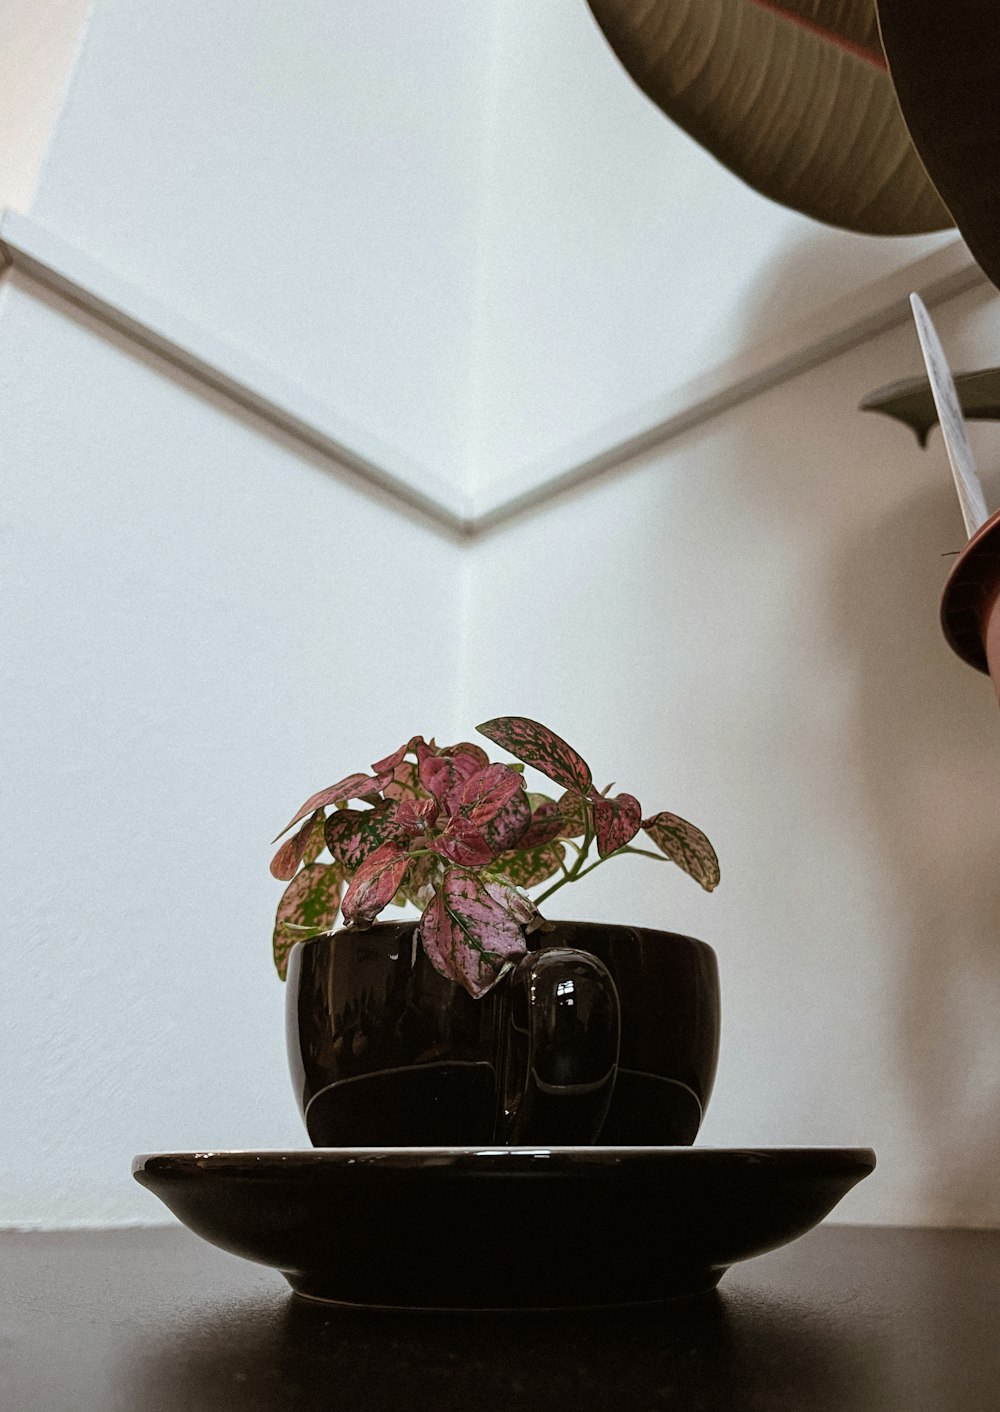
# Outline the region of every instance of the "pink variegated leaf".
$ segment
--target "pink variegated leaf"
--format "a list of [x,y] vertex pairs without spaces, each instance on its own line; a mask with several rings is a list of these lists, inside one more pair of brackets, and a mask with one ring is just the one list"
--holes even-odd
[[361,799],[372,793],[379,793],[392,779],[391,771],[385,774],[372,777],[358,773],[353,774],[312,796],[299,810],[290,822],[276,836],[274,842],[308,814],[326,806],[339,803],[349,799]]
[[313,817],[314,821],[313,827],[308,837],[303,859],[304,864],[313,863],[319,858],[326,846],[325,839],[325,815],[323,810],[318,810]]
[[399,826],[410,836],[421,834],[434,825],[439,813],[439,806],[434,799],[406,799],[396,804],[395,819]]
[[672,813],[662,812],[642,821],[642,828],[667,857],[686,872],[707,891],[713,891],[720,881],[720,869],[717,855],[706,835],[691,823]]
[[530,932],[537,923],[541,915],[533,901],[518,889],[509,878],[501,876],[492,878],[483,878],[483,884],[488,895],[506,910],[516,921]]
[[387,842],[373,852],[358,869],[343,898],[342,911],[346,922],[360,929],[370,926],[379,913],[390,903],[402,884],[409,865],[408,855],[395,843]]
[[295,942],[328,932],[335,922],[339,906],[342,872],[337,864],[326,865],[313,863],[306,866],[297,874],[283,894],[278,906],[273,937],[273,957],[280,978],[285,979],[289,952]]
[[589,822],[590,813],[586,797],[574,789],[563,794],[557,802],[557,807],[564,823],[559,837],[580,838],[586,834]]
[[383,789],[383,793],[386,798],[397,800],[427,798],[426,793],[420,784],[417,764],[408,760],[403,760],[393,768],[392,779]]
[[503,806],[491,819],[479,826],[494,856],[516,847],[521,848],[524,834],[531,821],[530,806],[522,789],[513,794]]
[[419,761],[418,776],[421,787],[444,808],[449,791],[455,786],[455,774],[451,761],[429,753]]
[[533,811],[527,828],[517,841],[517,845],[520,850],[536,848],[552,841],[561,835],[564,829],[564,820],[556,801],[529,794],[528,798]]
[[462,792],[468,782],[484,768],[480,763],[483,753],[481,749],[474,755],[465,750],[460,750],[454,755],[441,755],[441,760],[451,761],[452,769],[455,773],[455,783],[448,797],[449,812],[454,812],[458,808]]
[[418,772],[420,784],[434,798],[448,814],[453,814],[459,806],[462,790],[467,780],[479,773],[481,767],[471,755],[463,754],[448,756],[425,754],[420,761]]
[[461,816],[467,818],[482,834],[494,855],[512,847],[519,841],[530,821],[530,807],[520,774],[509,767],[501,764],[494,764],[479,772],[467,781],[462,791],[459,808]]
[[522,927],[504,906],[495,901],[477,876],[452,868],[446,874],[432,901],[424,913],[421,928],[424,949],[433,966],[444,976],[460,985],[476,998],[486,993],[496,982],[508,963],[525,954],[527,948]]
[[514,793],[523,792],[523,781],[518,773],[503,764],[494,764],[478,771],[465,782],[460,795],[460,809],[462,814],[478,824],[488,821],[497,813]]
[[270,871],[275,878],[284,881],[290,881],[303,861],[312,862],[324,846],[323,824],[324,816],[321,809],[308,818],[299,830],[280,847],[270,864]]
[[444,833],[427,839],[425,846],[450,861],[464,867],[478,867],[490,862],[494,856],[494,851],[477,827],[459,814],[450,820]]
[[373,852],[387,842],[402,843],[408,836],[408,832],[395,816],[399,806],[393,801],[382,801],[373,809],[361,810],[349,808],[337,811],[326,820],[325,829],[326,843],[334,857],[352,871],[360,867]]
[[283,981],[287,979],[287,971],[291,949],[297,942],[310,939],[309,935],[302,932],[297,928],[279,923],[275,926],[272,937],[272,957],[279,979]]
[[425,744],[424,738],[420,735],[412,736],[409,741],[392,754],[379,761],[372,764],[373,774],[378,775],[393,771],[404,759],[407,754],[415,753],[417,747]]
[[519,847],[514,851],[500,855],[494,862],[494,867],[518,887],[526,889],[546,881],[561,870],[565,853],[564,844],[553,842],[528,850]]
[[477,744],[469,742],[460,742],[454,745],[440,747],[436,750],[439,755],[454,757],[458,755],[466,755],[477,761],[479,770],[486,768],[490,763],[487,753]]
[[642,812],[640,802],[628,793],[622,793],[608,799],[592,790],[590,797],[593,809],[598,852],[601,857],[606,857],[628,844],[640,829]]
[[591,769],[578,753],[556,734],[536,721],[521,717],[499,717],[477,726],[479,732],[525,763],[535,768],[567,789],[589,790],[592,784]]
[[410,866],[398,895],[422,911],[432,899],[434,892],[434,886],[438,879],[443,864],[439,856],[426,856],[411,858]]

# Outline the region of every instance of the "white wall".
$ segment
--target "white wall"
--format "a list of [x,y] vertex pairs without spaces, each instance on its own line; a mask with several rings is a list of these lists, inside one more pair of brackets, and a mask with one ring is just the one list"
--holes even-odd
[[[583,0],[500,0],[490,91],[491,124],[484,203],[479,287],[475,475],[482,486],[517,473],[697,376],[782,327],[954,238],[953,234],[889,240],[834,231],[774,204],[745,186],[670,122],[634,86],[611,52]],[[789,264],[775,303],[746,331],[743,311],[780,261]]]
[[[455,615],[452,598],[462,573],[457,547],[428,526],[336,479],[325,466],[170,372],[14,278],[0,291],[0,400],[5,488],[0,508],[3,619],[0,690],[4,769],[5,979],[0,991],[4,1153],[0,1166],[0,1225],[160,1218],[127,1173],[135,1151],[296,1145],[303,1140],[283,1057],[283,993],[270,964],[270,922],[281,888],[267,874],[271,838],[309,793],[393,749],[415,729],[454,735]],[[423,595],[418,622],[436,642],[433,671],[413,645],[413,565],[436,591]]]
[[[937,594],[962,530],[938,445],[925,457],[903,430],[854,410],[865,391],[919,369],[915,339],[902,328],[750,402],[662,450],[487,536],[461,544],[15,273],[0,288],[0,558],[5,611],[0,660],[8,981],[0,990],[0,1060],[6,1074],[0,1224],[158,1220],[160,1210],[125,1175],[135,1150],[297,1144],[303,1140],[284,1070],[281,988],[270,973],[268,838],[309,791],[420,731],[464,734],[483,716],[513,710],[542,717],[581,746],[599,776],[703,823],[722,855],[723,887],[709,898],[669,867],[619,861],[561,900],[567,910],[692,930],[718,947],[726,1010],[723,1061],[705,1142],[874,1143],[882,1165],[840,1210],[847,1220],[998,1222],[997,1062],[996,709],[988,684],[951,657],[936,626]],[[62,238],[403,448],[461,490],[597,427],[928,247],[924,242],[877,243],[823,231],[745,191],[644,103],[609,58],[583,4],[435,3],[433,10],[386,0],[370,7],[99,0],[30,214]],[[996,361],[997,305],[980,291],[942,305],[938,320],[956,364]],[[1000,467],[1000,438],[977,432],[983,458]]]
[[432,8],[375,0],[361,6],[316,0],[288,5],[272,0],[98,0],[31,213],[92,256],[232,344],[252,351],[391,444],[399,442],[437,476],[453,480],[464,472],[469,431],[466,384],[477,239],[477,177],[481,159],[483,114],[478,103],[492,0],[435,0]]
[[[838,1210],[843,1220],[970,1225],[1000,1222],[1000,1049],[1000,903],[995,864],[1000,844],[1000,724],[990,683],[951,655],[936,624],[940,589],[964,534],[939,438],[925,455],[901,427],[855,410],[866,391],[917,370],[919,353],[913,332],[903,328],[718,418],[710,428],[503,529],[478,546],[471,618],[480,641],[465,659],[464,719],[513,710],[545,720],[582,750],[599,780],[636,793],[647,809],[670,808],[705,827],[720,853],[723,883],[709,896],[669,865],[619,859],[553,900],[554,915],[621,919],[693,933],[717,947],[723,986],[723,1048],[716,1093],[700,1140],[713,1144],[872,1144],[880,1167]],[[942,335],[961,366],[995,361],[1000,329],[1000,300],[977,292],[938,311]],[[994,504],[1000,503],[1000,431],[977,434]]]
[[30,203],[46,147],[60,104],[66,78],[71,69],[90,4],[89,0],[4,0],[0,41],[0,209],[8,206],[23,209]]

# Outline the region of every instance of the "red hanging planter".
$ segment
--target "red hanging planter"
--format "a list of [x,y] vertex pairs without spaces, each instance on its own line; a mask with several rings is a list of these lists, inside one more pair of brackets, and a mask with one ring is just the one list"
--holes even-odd
[[976,530],[956,560],[943,591],[941,606],[941,622],[946,639],[957,654],[977,670],[990,674],[1000,701],[1000,510]]

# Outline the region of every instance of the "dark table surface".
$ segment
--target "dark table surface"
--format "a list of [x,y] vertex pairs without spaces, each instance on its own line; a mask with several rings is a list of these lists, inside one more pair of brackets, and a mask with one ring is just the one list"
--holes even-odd
[[336,1310],[294,1299],[278,1273],[243,1263],[176,1229],[0,1235],[0,1407],[7,1412],[199,1412],[209,1409],[335,1409],[339,1412],[515,1408],[653,1412],[658,1409],[803,1409],[960,1412],[1000,1408],[1000,1231],[944,1231],[826,1226],[781,1251],[732,1268],[715,1295],[650,1309],[604,1313],[541,1315],[362,1313]]

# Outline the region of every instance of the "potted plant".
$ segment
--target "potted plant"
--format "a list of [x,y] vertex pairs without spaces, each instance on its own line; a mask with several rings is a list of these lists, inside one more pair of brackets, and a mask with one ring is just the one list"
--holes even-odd
[[[631,794],[595,790],[590,767],[574,749],[548,728],[525,717],[499,717],[477,726],[478,732],[516,757],[518,764],[491,762],[482,747],[468,741],[442,748],[418,735],[371,767],[372,774],[354,773],[309,798],[278,837],[301,825],[271,861],[272,875],[290,883],[278,906],[273,938],[274,962],[283,980],[291,945],[329,931],[340,909],[349,928],[369,928],[388,905],[412,903],[422,912],[421,940],[434,968],[477,998],[485,994],[514,959],[526,953],[528,936],[546,926],[538,904],[610,859],[627,853],[674,862],[709,892],[720,882],[718,858],[703,831],[677,815],[662,811],[643,819],[641,803]],[[564,790],[557,799],[525,789],[523,766],[532,766]],[[657,846],[658,852],[633,844],[641,830]],[[549,884],[534,901],[527,890]],[[325,848],[333,861],[319,861]]]
[[[289,979],[289,1049],[294,1082],[311,1137],[320,1144],[506,1139],[517,1135],[592,1141],[609,1117],[623,1141],[692,1141],[711,1089],[718,1047],[718,983],[713,952],[701,941],[651,929],[546,920],[540,909],[556,892],[623,853],[673,862],[709,892],[719,883],[719,861],[706,835],[689,822],[665,810],[646,816],[634,795],[595,789],[591,770],[580,754],[547,727],[525,717],[499,717],[477,727],[480,734],[515,757],[515,763],[492,761],[482,747],[469,741],[442,747],[418,734],[374,764],[309,797],[288,824],[270,871],[288,884],[277,909],[272,949],[278,974]],[[557,796],[530,791],[523,776],[528,765],[559,787]],[[376,922],[388,906],[410,904],[420,913],[418,921]]]

